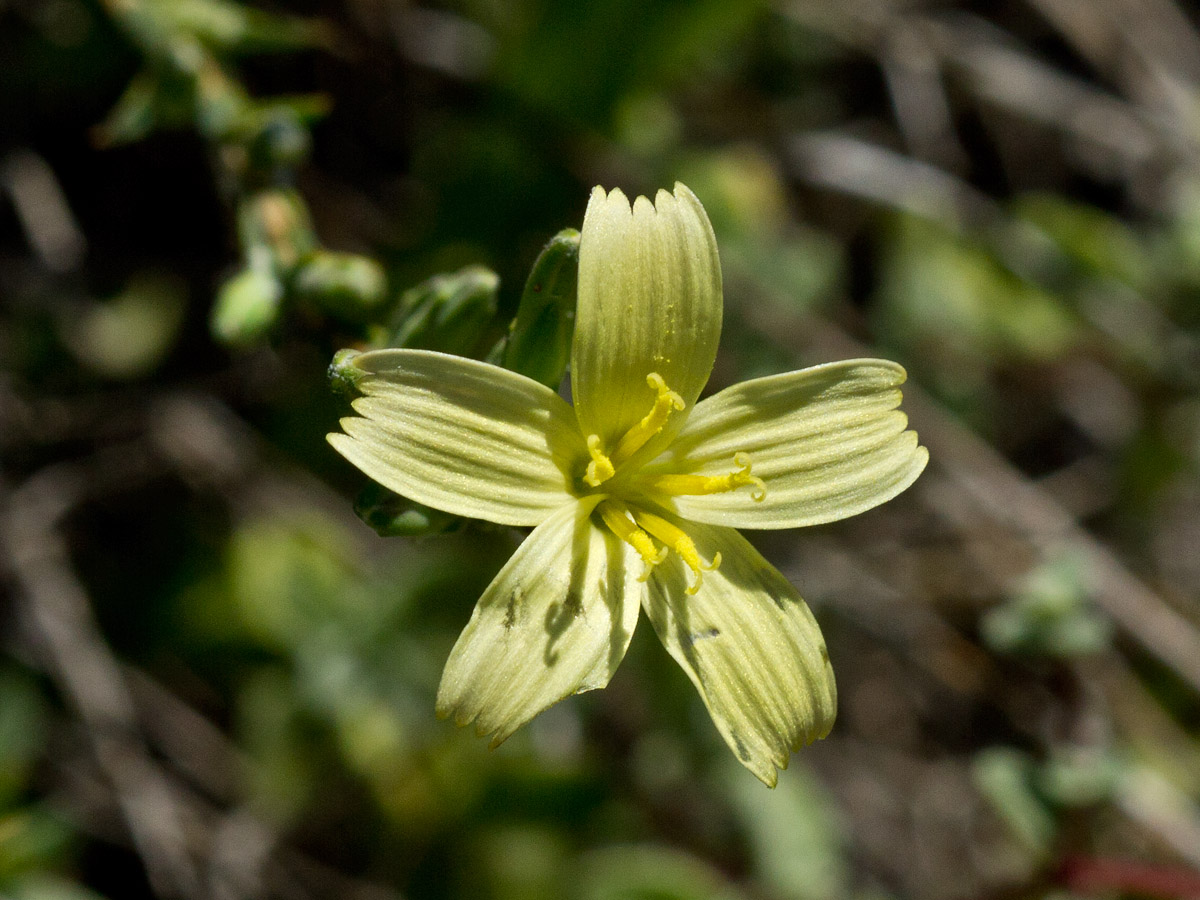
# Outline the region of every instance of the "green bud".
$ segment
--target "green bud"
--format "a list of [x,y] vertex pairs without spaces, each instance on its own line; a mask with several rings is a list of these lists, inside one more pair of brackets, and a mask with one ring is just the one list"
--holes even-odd
[[248,268],[242,270],[224,283],[218,293],[210,318],[210,327],[215,339],[227,345],[248,345],[262,338],[278,319],[284,288],[271,272],[255,268]]
[[292,285],[297,296],[311,301],[329,313],[341,319],[359,320],[385,298],[387,290],[386,274],[377,262],[362,255],[322,250],[317,250],[304,259],[295,272]]
[[355,503],[354,510],[361,520],[379,534],[386,537],[395,536],[413,537],[445,533],[459,528],[464,520],[460,517],[425,506],[395,493],[371,481],[361,492]]
[[565,229],[553,237],[544,248],[535,263],[525,286],[516,317],[511,326],[503,357],[504,367],[525,375],[555,390],[559,387],[569,361],[574,324],[578,270],[579,232],[574,229]]
[[389,333],[379,346],[436,350],[468,356],[494,322],[497,305],[499,279],[495,273],[483,266],[468,266],[455,273],[436,276],[403,293]]
[[289,272],[304,258],[317,248],[317,240],[306,204],[295,190],[272,188],[255,193],[242,201],[238,211],[239,236],[247,255],[253,257],[260,247],[269,253],[272,264],[281,272]]

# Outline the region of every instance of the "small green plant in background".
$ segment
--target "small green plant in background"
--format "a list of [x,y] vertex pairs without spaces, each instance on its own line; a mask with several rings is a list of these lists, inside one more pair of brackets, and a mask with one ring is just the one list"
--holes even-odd
[[997,652],[1067,659],[1104,650],[1109,646],[1112,635],[1112,624],[1088,606],[1088,577],[1084,563],[1068,555],[1057,555],[1030,571],[1006,602],[988,612],[981,624],[984,641]]

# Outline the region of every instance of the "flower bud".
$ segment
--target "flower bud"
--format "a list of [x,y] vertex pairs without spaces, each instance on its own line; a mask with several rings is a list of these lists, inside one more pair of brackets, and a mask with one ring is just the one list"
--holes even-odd
[[310,301],[339,319],[360,320],[371,310],[378,306],[387,294],[386,274],[378,263],[367,257],[355,254],[322,250],[317,250],[304,259],[296,270],[292,284],[297,296]]
[[227,280],[219,290],[210,318],[210,328],[217,340],[227,345],[248,345],[261,339],[278,319],[284,288],[271,272],[256,268],[246,268]]

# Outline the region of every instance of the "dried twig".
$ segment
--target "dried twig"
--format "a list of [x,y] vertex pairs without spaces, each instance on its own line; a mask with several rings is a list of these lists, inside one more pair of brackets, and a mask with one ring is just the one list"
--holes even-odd
[[197,869],[188,849],[184,814],[167,780],[151,758],[139,728],[135,708],[119,666],[105,642],[92,613],[89,597],[73,572],[65,540],[59,530],[62,519],[100,479],[123,483],[141,462],[148,473],[154,466],[138,448],[125,448],[99,468],[67,463],[46,467],[10,494],[0,526],[0,543],[7,552],[16,584],[20,612],[44,653],[46,667],[83,722],[96,759],[111,784],[153,892],[163,898],[198,898],[202,896]]

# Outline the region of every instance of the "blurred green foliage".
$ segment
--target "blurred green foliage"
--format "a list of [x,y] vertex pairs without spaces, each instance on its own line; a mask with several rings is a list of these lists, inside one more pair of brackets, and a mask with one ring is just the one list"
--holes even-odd
[[1030,572],[1007,602],[990,610],[981,623],[984,640],[999,653],[1019,653],[1068,658],[1102,651],[1109,646],[1112,636],[1111,623],[1088,607],[1087,569],[1082,562],[1066,556],[1050,559]]

